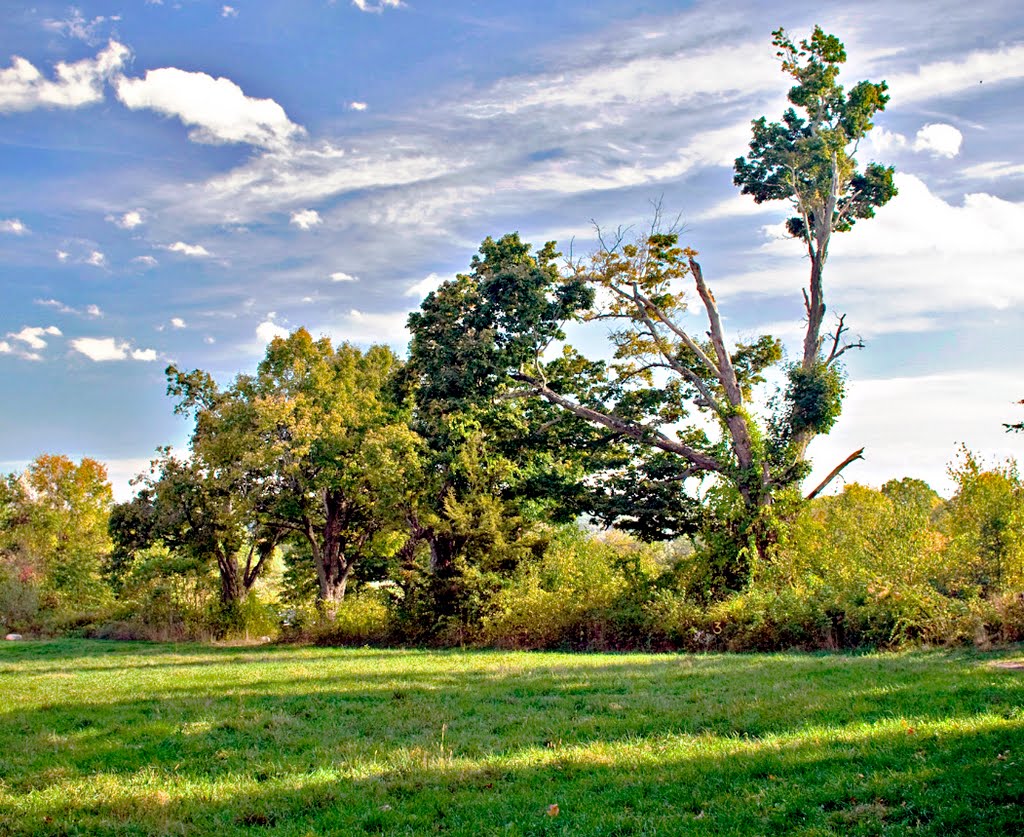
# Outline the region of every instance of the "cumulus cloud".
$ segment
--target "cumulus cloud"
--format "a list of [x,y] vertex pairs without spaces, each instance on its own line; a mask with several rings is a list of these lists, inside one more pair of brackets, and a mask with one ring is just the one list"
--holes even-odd
[[265,321],[261,322],[256,328],[255,333],[260,342],[264,344],[270,343],[276,337],[280,337],[284,338],[288,337],[289,333],[288,329],[275,323],[272,317],[268,317]]
[[361,112],[367,110],[368,106],[367,102],[357,101],[351,101],[348,107],[352,110]]
[[58,327],[52,325],[47,327],[31,327],[27,326],[18,332],[9,332],[6,336],[25,344],[30,348],[36,350],[40,350],[46,347],[48,343],[43,336],[61,336],[62,333]]
[[106,219],[122,229],[130,230],[136,228],[144,223],[143,214],[141,210],[132,210],[119,215],[108,215]]
[[60,250],[56,250],[56,256],[59,262],[66,262],[70,254],[66,251]]
[[290,121],[282,107],[274,100],[248,97],[237,84],[226,78],[214,78],[207,74],[170,67],[147,71],[144,78],[119,77],[114,84],[117,95],[121,102],[130,109],[150,109],[167,116],[178,118],[184,125],[192,127],[188,137],[195,142],[209,144],[243,143],[266,148],[280,147],[292,139],[304,133],[304,129]]
[[0,221],[0,232],[16,235],[23,235],[29,232],[28,228],[19,218],[12,218]]
[[92,338],[83,337],[70,340],[70,346],[77,352],[96,362],[105,362],[131,359],[141,361],[154,361],[158,358],[154,349],[138,349],[133,347],[129,341],[120,341],[113,337]]
[[157,259],[150,255],[142,255],[132,259],[133,262],[147,268],[155,267],[158,263]]
[[[1024,306],[1024,286],[1019,280],[1019,265],[1024,259],[1024,241],[1017,233],[1024,225],[1024,202],[1008,201],[984,192],[966,194],[956,203],[933,193],[919,177],[897,173],[898,196],[877,211],[877,219],[858,223],[853,231],[833,238],[828,274],[832,310],[850,312],[850,326],[870,325],[874,332],[919,331],[936,327],[936,317],[972,311],[985,313]],[[789,239],[768,241],[757,256],[757,268],[724,277],[714,285],[719,300],[753,294],[772,296],[797,295],[803,277],[796,267],[803,256],[799,243]],[[885,317],[879,315],[880,277],[884,277]]]
[[363,12],[375,13],[379,13],[388,8],[401,8],[406,4],[400,0],[352,0],[352,5]]
[[221,11],[221,16],[224,18],[230,18],[238,16],[238,12],[236,8],[230,5],[223,5]]
[[317,210],[307,209],[292,212],[290,218],[290,223],[298,227],[303,230],[308,230],[312,227],[322,223],[322,219]]
[[[182,254],[190,257],[201,258],[211,256],[210,252],[202,245],[195,245],[186,243],[181,240],[165,247],[168,251]],[[143,259],[148,257],[139,257]]]
[[102,267],[106,266],[106,259],[105,254],[98,250],[94,250],[84,259],[84,263],[96,267]]
[[55,65],[53,79],[47,79],[32,63],[18,56],[13,56],[11,67],[0,71],[0,112],[25,111],[40,107],[60,107],[75,108],[101,101],[104,95],[103,89],[105,81],[112,78],[121,71],[130,54],[129,48],[113,40],[93,59],[86,59],[73,63],[60,62]]
[[924,151],[929,152],[936,156],[951,158],[959,154],[963,139],[963,135],[958,129],[951,125],[939,123],[932,123],[922,127],[917,133],[913,147],[915,151]]
[[358,277],[341,271],[337,271],[330,274],[330,279],[335,282],[353,282],[358,281]]
[[185,320],[179,317],[172,317],[170,321],[171,327],[177,329],[183,329],[187,327]]
[[438,289],[445,279],[434,271],[408,288],[404,293],[404,296],[423,299],[430,293]]

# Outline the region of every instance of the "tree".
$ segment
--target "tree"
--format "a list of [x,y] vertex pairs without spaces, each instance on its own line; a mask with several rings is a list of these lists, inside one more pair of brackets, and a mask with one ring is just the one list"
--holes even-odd
[[111,514],[110,531],[115,543],[112,564],[114,578],[122,577],[138,550],[149,549],[158,543],[197,562],[211,560],[216,563],[220,584],[220,599],[223,610],[231,611],[237,608],[260,576],[280,537],[280,532],[262,526],[254,509],[241,498],[235,497],[231,469],[213,473],[206,471],[199,461],[185,462],[174,457],[165,448],[143,480],[143,487],[131,502],[118,505]]
[[94,459],[84,458],[77,464],[66,456],[43,454],[36,458],[21,476],[8,478],[3,491],[3,548],[8,566],[16,569],[18,579],[38,586],[43,603],[54,608],[84,608],[102,603],[110,593],[101,577],[102,566],[110,550],[107,522],[113,500],[105,467]]
[[[822,334],[825,308],[823,275],[832,233],[846,231],[894,196],[893,169],[872,164],[859,173],[852,154],[887,100],[885,83],[860,82],[846,95],[836,79],[846,57],[841,42],[816,28],[810,39],[795,46],[782,29],[773,34],[785,72],[796,80],[782,124],[755,120],[749,157],[736,160],[735,183],[758,201],[788,199],[797,210],[788,232],[805,243],[812,264],[805,294],[807,320],[802,360],[788,369],[788,385],[765,427],[754,416],[752,397],[766,370],[781,360],[781,342],[767,335],[749,343],[729,343],[715,299],[692,249],[680,247],[676,229],[662,225],[659,211],[647,234],[631,241],[624,231],[602,238],[596,255],[558,270],[554,242],[535,253],[514,234],[484,241],[469,274],[457,277],[426,298],[420,311],[410,316],[411,360],[428,386],[443,399],[541,399],[576,421],[561,428],[563,440],[587,426],[587,439],[629,451],[589,492],[590,507],[604,519],[653,537],[698,530],[725,532],[732,553],[721,570],[727,587],[742,583],[750,555],[767,556],[777,535],[776,499],[793,494],[808,471],[805,448],[815,435],[829,431],[839,415],[843,393],[839,357],[861,342],[849,342],[843,316],[828,339]],[[565,342],[564,323],[576,319],[612,323],[612,362],[588,359],[566,344],[558,356],[554,345]],[[691,333],[681,316],[687,304],[683,281],[690,281],[708,319],[707,337]],[[687,480],[711,477],[717,502],[710,509],[683,487]],[[712,434],[692,418],[702,413],[719,431]]]
[[373,473],[367,451],[407,432],[404,410],[389,394],[388,384],[400,361],[386,346],[373,346],[364,353],[346,342],[334,348],[327,337],[315,340],[302,328],[287,337],[273,339],[255,375],[239,375],[227,389],[220,391],[208,374],[199,370],[187,373],[168,367],[169,394],[179,397],[178,411],[195,413],[195,429],[191,441],[194,463],[229,492],[233,502],[251,511],[261,531],[304,538],[310,548],[318,576],[320,599],[332,608],[344,598],[349,578],[357,562],[371,552],[394,551],[396,520],[379,500],[383,493],[382,483],[394,475]]

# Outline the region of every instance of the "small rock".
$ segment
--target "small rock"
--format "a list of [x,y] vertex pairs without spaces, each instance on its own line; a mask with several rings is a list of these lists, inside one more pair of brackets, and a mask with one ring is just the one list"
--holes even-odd
[[19,641],[23,639],[23,635],[16,633],[9,633],[5,636],[5,640],[10,641]]

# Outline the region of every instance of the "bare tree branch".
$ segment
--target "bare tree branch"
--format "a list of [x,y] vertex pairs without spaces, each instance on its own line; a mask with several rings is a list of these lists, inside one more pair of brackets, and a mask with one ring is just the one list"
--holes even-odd
[[864,449],[863,447],[852,453],[831,471],[819,485],[807,495],[806,499],[809,500],[813,499],[819,494],[851,463],[859,459],[864,459],[863,455]]

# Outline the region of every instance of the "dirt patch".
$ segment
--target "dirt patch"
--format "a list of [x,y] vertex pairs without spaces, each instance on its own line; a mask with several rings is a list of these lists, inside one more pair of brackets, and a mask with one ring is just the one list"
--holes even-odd
[[1010,670],[1024,670],[1024,661],[1014,660],[1006,660],[1002,661],[996,661],[991,663],[992,667]]

